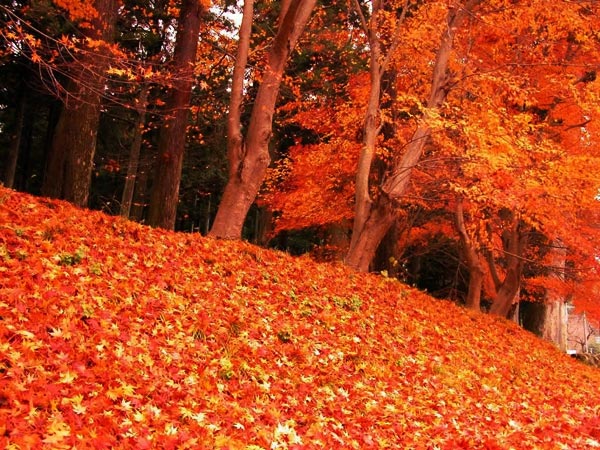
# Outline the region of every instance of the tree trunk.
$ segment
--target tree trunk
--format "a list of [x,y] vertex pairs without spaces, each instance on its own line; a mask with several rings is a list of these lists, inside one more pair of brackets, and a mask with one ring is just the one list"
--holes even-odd
[[[68,121],[67,115],[62,112],[65,106],[62,106],[56,124],[51,134],[52,140],[50,145],[46,154],[46,160],[44,169],[43,182],[41,188],[41,195],[54,198],[63,198],[64,177],[66,156],[70,149],[67,143],[62,143],[66,138],[65,122]],[[63,145],[67,145],[65,148]]]
[[[101,94],[104,89],[104,85],[102,72],[106,69],[106,59],[97,57],[91,52],[85,52],[79,65],[82,69],[77,73],[71,73],[67,88],[68,96],[59,118],[53,137],[52,145],[48,157],[42,190],[43,195],[62,198],[82,207],[87,207],[96,145],[97,133],[101,110]],[[93,39],[101,39],[108,43],[112,41],[117,11],[117,0],[97,0],[94,5],[99,14],[99,18],[94,20],[89,36]]]
[[400,40],[401,25],[405,18],[408,6],[408,1],[403,5],[401,18],[396,25],[396,31],[387,54],[383,57],[382,52],[379,27],[380,12],[384,6],[382,2],[373,2],[370,20],[367,22],[359,1],[355,0],[355,8],[360,18],[363,28],[369,39],[370,57],[370,89],[363,127],[363,145],[358,161],[355,186],[355,200],[353,228],[348,252],[345,259],[345,263],[359,271],[367,272],[379,246],[395,220],[392,205],[384,198],[379,198],[376,205],[371,198],[370,183],[372,165],[376,150],[377,139],[381,129],[381,124],[379,119],[382,83],[382,79],[388,68],[391,57]]
[[184,0],[181,6],[174,57],[174,67],[175,79],[172,90],[166,104],[166,111],[169,116],[164,122],[159,134],[158,151],[158,158],[152,190],[148,215],[148,225],[173,230],[175,225],[186,137],[186,132],[193,77],[193,64],[196,59],[202,7],[198,0]]
[[149,191],[148,187],[150,175],[154,168],[155,155],[151,151],[146,154],[142,155],[140,164],[138,168],[134,190],[133,198],[130,210],[129,218],[138,222],[144,222],[144,213],[148,204]]
[[[544,301],[536,302],[523,302],[523,327],[548,341],[553,342],[561,351],[566,351],[567,347],[567,315],[565,299],[559,294],[549,289],[546,289]],[[551,271],[550,276],[563,280],[564,276],[566,256],[566,249],[560,240],[558,239],[553,242],[551,261]]]
[[469,273],[469,281],[468,290],[465,302],[467,308],[479,311],[480,309],[481,291],[483,286],[484,276],[484,269],[482,261],[482,256],[479,250],[473,242],[466,229],[464,219],[463,201],[460,198],[457,203],[456,212],[456,222]]
[[[560,349],[566,352],[567,344],[567,315],[565,298],[560,294],[547,289],[545,293],[545,303],[546,307],[544,324],[541,333],[542,338],[554,343]],[[566,257],[567,249],[559,238],[553,241],[551,265],[552,265],[551,276],[563,281],[566,267]]]
[[[515,298],[520,289],[520,284],[521,270],[517,264],[510,264],[505,279],[497,293],[495,298],[490,308],[490,313],[502,316],[508,318],[514,303],[519,301]],[[512,260],[516,258],[508,257]]]
[[396,218],[391,205],[383,199],[380,199],[371,206],[367,220],[358,235],[353,232],[349,250],[345,259],[345,264],[361,272],[367,272],[381,242],[393,224]]
[[19,92],[13,133],[12,133],[8,156],[4,173],[4,185],[9,188],[14,188],[18,160],[25,116],[25,111],[27,100],[27,91],[25,86],[21,85]]
[[496,285],[496,296],[490,308],[490,313],[509,318],[511,312],[514,304],[518,302],[518,295],[520,291],[522,273],[524,264],[523,255],[528,242],[528,234],[520,220],[514,219],[513,223],[511,228],[503,233],[503,244],[506,263],[506,274],[503,281],[499,283],[491,256],[488,260]]
[[136,106],[137,120],[135,123],[134,138],[130,150],[127,174],[121,200],[120,215],[126,218],[129,218],[138,171],[143,134],[143,129],[145,122],[145,116],[149,87],[146,85],[142,87]]
[[[241,137],[239,128],[241,108],[231,109],[228,127],[229,178],[211,230],[209,234],[215,237],[237,239],[241,238],[243,225],[248,212],[258,193],[270,162],[269,146],[272,130],[272,121],[282,76],[289,56],[302,32],[316,3],[316,0],[297,0],[283,4],[289,5],[282,13],[278,30],[267,58],[267,63],[258,92],[254,101],[245,141]],[[238,90],[244,78],[234,80]],[[238,52],[238,58],[242,58],[242,46]],[[240,101],[238,97],[232,97],[232,103]],[[241,36],[240,37],[240,46],[244,45]]]
[[97,92],[87,91],[79,91],[77,95],[79,104],[74,111],[64,109],[58,126],[59,133],[55,134],[56,141],[52,144],[68,149],[64,163],[64,183],[61,197],[81,207],[87,207],[91,182],[100,113],[101,98]]
[[[384,178],[379,195],[374,201],[370,200],[368,186],[365,193],[365,183],[368,185],[369,177],[363,172],[370,168],[370,160],[373,149],[369,148],[370,144],[367,140],[367,132],[365,128],[365,144],[359,160],[357,176],[357,193],[355,209],[355,220],[350,247],[345,263],[359,271],[368,271],[370,261],[373,257],[378,246],[394,221],[394,203],[404,195],[407,189],[412,171],[420,159],[431,131],[426,123],[422,123],[416,130],[403,155],[394,163],[389,176]],[[442,35],[434,66],[429,98],[426,106],[431,109],[440,107],[447,96],[447,71],[455,35],[463,20],[481,0],[468,0],[462,7],[452,8],[448,11],[447,29]],[[370,101],[377,97],[372,91],[370,99],[365,126],[374,127]],[[373,79],[371,89],[381,89]],[[373,65],[378,66],[378,62],[371,61],[373,76]]]

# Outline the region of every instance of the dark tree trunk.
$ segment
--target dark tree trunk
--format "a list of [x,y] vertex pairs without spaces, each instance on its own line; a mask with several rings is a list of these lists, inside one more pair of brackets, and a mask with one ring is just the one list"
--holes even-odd
[[150,176],[153,171],[154,167],[153,163],[156,159],[154,154],[149,153],[143,155],[140,162],[137,173],[132,203],[130,211],[129,218],[138,222],[143,222],[146,209],[148,205],[149,190],[148,187]]
[[21,144],[27,99],[26,88],[21,85],[17,102],[17,107],[15,115],[15,120],[14,129],[11,136],[11,141],[7,160],[5,170],[3,175],[4,185],[9,188],[14,188],[17,166]]
[[158,157],[151,195],[148,217],[148,224],[152,226],[167,229],[174,229],[175,224],[184,154],[193,76],[193,65],[195,61],[198,44],[202,8],[199,0],[184,0],[181,6],[174,57],[174,65],[175,79],[172,91],[166,102],[166,111],[169,115],[160,130],[158,146]]
[[53,146],[67,150],[64,161],[64,177],[61,197],[81,207],[87,207],[88,203],[96,144],[100,112],[101,97],[97,92],[81,90],[76,94],[79,103],[73,111],[65,108],[59,120],[58,128]]
[[[76,73],[69,73],[70,79],[67,86],[67,97],[54,132],[51,148],[48,154],[41,194],[53,197],[63,198],[79,206],[86,207],[88,203],[98,127],[101,111],[101,101],[104,88],[104,79],[103,72],[106,68],[106,59],[97,57],[93,52],[86,52],[79,63],[80,70]],[[99,14],[99,19],[93,21],[93,27],[88,34],[90,38],[112,42],[117,10],[116,0],[97,0],[94,5]]]
[[[561,350],[566,351],[567,347],[567,322],[566,303],[564,298],[560,294],[549,289],[545,292],[543,301],[529,302],[521,302],[521,316],[524,328],[534,333],[544,339],[553,343]],[[566,256],[566,249],[559,239],[554,241],[551,250],[551,276],[564,281],[564,276]]]
[[58,116],[56,124],[51,134],[51,143],[47,150],[44,170],[43,181],[41,188],[41,195],[56,198],[63,198],[64,177],[66,156],[68,151],[70,151],[69,147],[64,147],[62,142],[66,139],[65,133],[66,133],[64,122],[68,120],[67,116],[61,112]]
[[371,271],[382,272],[384,270],[388,277],[393,278],[397,276],[399,267],[396,258],[399,254],[398,244],[399,234],[397,220],[385,235],[377,249],[375,256],[371,264]]
[[[270,162],[269,145],[272,132],[273,116],[283,73],[289,56],[302,32],[316,3],[316,0],[296,0],[282,3],[279,28],[267,57],[267,62],[258,92],[255,99],[245,140],[242,137],[239,127],[240,101],[239,97],[232,97],[231,113],[239,117],[231,117],[228,126],[228,138],[229,178],[211,230],[209,234],[216,237],[237,239],[241,238],[243,225],[249,210],[258,193]],[[243,79],[233,79],[234,86],[241,86]],[[238,58],[243,57],[238,51]]]
[[149,89],[148,86],[143,86],[140,93],[137,103],[136,111],[137,115],[137,120],[134,125],[134,138],[130,148],[128,168],[123,191],[120,209],[120,215],[129,219],[136,181],[138,174],[140,155],[142,143],[143,131],[143,127],[145,123],[145,114],[146,110],[148,93]]

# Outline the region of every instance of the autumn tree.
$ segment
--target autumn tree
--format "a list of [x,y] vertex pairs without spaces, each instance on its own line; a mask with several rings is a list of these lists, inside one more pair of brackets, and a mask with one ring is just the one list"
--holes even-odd
[[[597,165],[594,118],[597,114],[598,86],[594,79],[596,47],[594,3],[570,4],[559,10],[544,5],[506,4],[499,2],[475,7],[468,26],[457,31],[446,66],[444,100],[434,108],[423,108],[430,93],[423,89],[422,76],[436,59],[423,51],[439,45],[422,46],[417,56],[409,46],[399,45],[393,61],[400,69],[396,78],[396,102],[389,107],[381,102],[378,114],[379,135],[369,176],[370,196],[386,198],[380,191],[390,185],[393,164],[414,146],[415,129],[428,131],[418,164],[406,165],[413,184],[404,196],[397,198],[390,209],[394,220],[411,205],[446,212],[443,216],[449,225],[443,228],[448,239],[460,243],[462,258],[470,273],[471,290],[465,293],[469,306],[478,309],[482,298],[496,314],[507,315],[523,291],[527,296],[535,284],[544,284],[549,292],[536,298],[555,298],[558,292],[566,293],[545,269],[554,265],[540,246],[532,245],[530,238],[542,233],[549,243],[559,238],[568,249],[566,267],[588,267],[590,276],[595,268],[593,217],[598,208],[597,185],[592,168]],[[297,117],[297,123],[325,138],[317,144],[292,146],[291,157],[275,177],[282,177],[281,190],[269,194],[269,202],[281,211],[279,226],[305,227],[340,218],[346,203],[346,189],[334,189],[328,180],[357,166],[352,154],[357,135],[366,138],[354,128],[357,109],[368,109],[369,80],[354,78],[349,92],[363,90],[336,105],[313,105]],[[438,9],[437,17],[424,7],[412,14],[441,18],[444,9]],[[405,34],[418,29],[410,15],[406,20]],[[583,281],[580,270],[566,270],[570,274]],[[330,136],[345,136],[344,145]],[[393,128],[395,140],[385,135]]]
[[[525,285],[532,289],[532,282],[524,279],[523,269],[526,261],[535,261],[537,275],[547,272],[543,267],[555,267],[544,278],[545,292],[537,297],[555,302],[565,300],[565,289],[550,281],[553,277],[564,278],[565,262],[559,264],[538,247],[531,245],[531,236],[543,235],[548,242],[562,242],[569,250],[569,266],[594,267],[593,231],[587,218],[597,207],[597,184],[588,175],[590,162],[599,157],[590,139],[590,119],[598,114],[594,101],[597,96],[597,87],[582,78],[591,71],[587,62],[597,50],[593,44],[594,17],[587,5],[569,6],[559,12],[550,8],[541,11],[537,5],[530,8],[516,6],[520,12],[518,24],[510,8],[490,12],[485,20],[510,24],[511,34],[499,30],[493,34],[483,27],[472,29],[472,48],[489,47],[489,51],[469,60],[469,70],[455,68],[469,74],[460,84],[465,94],[452,98],[459,101],[460,109],[443,111],[446,119],[451,118],[452,123],[435,136],[440,143],[447,137],[448,148],[457,148],[454,161],[459,162],[450,188],[458,194],[457,224],[473,284],[468,298],[476,298],[481,291],[481,268],[491,279],[489,294],[493,301],[490,312],[506,316],[519,299],[518,294]],[[463,200],[468,204],[470,224],[465,227],[461,216]],[[545,23],[555,24],[551,34]],[[504,95],[497,95],[501,85]],[[513,43],[507,50],[506,41]],[[478,308],[476,300],[471,306]]]
[[[371,166],[374,153],[373,149],[374,139],[369,137],[378,128],[377,119],[373,114],[380,105],[375,105],[368,108],[365,123],[365,137],[357,171],[355,213],[351,244],[345,261],[348,265],[362,271],[367,271],[379,244],[395,220],[394,203],[405,194],[412,170],[419,160],[432,130],[424,120],[419,124],[401,156],[397,155],[393,158],[392,164],[381,183],[381,187],[374,198],[370,185]],[[426,110],[434,110],[443,104],[452,81],[448,76],[449,63],[452,52],[454,37],[464,21],[479,2],[475,1],[468,1],[463,4],[458,4],[448,9],[447,15],[433,66],[429,96],[425,106]],[[370,37],[370,41],[378,41],[375,24],[375,30]],[[372,90],[379,90],[372,77]],[[371,57],[371,64],[379,64]],[[372,20],[378,20],[376,15]],[[378,70],[372,75],[378,75]]]
[[290,0],[282,2],[278,20],[277,32],[271,43],[260,79],[260,86],[256,94],[245,134],[242,129],[241,114],[241,98],[244,82],[244,65],[249,49],[252,18],[247,15],[252,13],[252,1],[244,6],[244,16],[240,33],[236,65],[232,87],[232,94],[228,122],[228,143],[229,177],[210,234],[215,237],[232,238],[240,238],[243,224],[249,209],[257,195],[270,162],[269,145],[271,137],[273,116],[283,74],[289,57],[299,39],[315,5],[317,0]]
[[360,22],[352,3],[344,4],[328,2],[316,10],[304,32],[302,50],[290,60],[287,73],[291,81],[283,92],[284,96],[278,108],[278,132],[282,139],[274,163],[270,168],[258,203],[273,212],[274,219],[271,234],[275,243],[294,235],[312,233],[314,244],[319,243],[320,248],[315,250],[331,257],[347,248],[349,235],[348,226],[352,219],[352,201],[354,189],[354,176],[361,132],[354,109],[363,105],[368,74],[364,72],[366,67],[364,53],[368,52],[366,42],[360,31]]

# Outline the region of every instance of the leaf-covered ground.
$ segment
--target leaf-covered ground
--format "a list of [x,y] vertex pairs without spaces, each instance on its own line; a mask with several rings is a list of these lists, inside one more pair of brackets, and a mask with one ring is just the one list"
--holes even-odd
[[600,372],[575,362],[507,321],[468,312],[449,303],[437,301],[384,277],[354,274],[341,266],[320,264],[238,242],[216,241],[193,235],[158,231],[96,212],[79,210],[63,202],[41,199],[0,188],[0,448],[61,448],[326,449],[408,448],[413,449],[578,449],[600,447]]

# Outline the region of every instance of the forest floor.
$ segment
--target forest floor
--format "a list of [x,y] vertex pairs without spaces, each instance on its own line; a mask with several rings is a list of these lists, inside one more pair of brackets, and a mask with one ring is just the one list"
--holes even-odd
[[198,235],[161,231],[97,212],[77,209],[64,202],[29,196],[0,188],[0,448],[71,448],[310,449],[314,448],[363,449],[377,448],[446,449],[584,449],[600,447],[600,371],[579,363],[508,321],[462,309],[452,303],[433,299],[394,280],[374,275],[357,274],[338,264],[317,264],[306,257],[294,257],[241,242],[211,240]]

